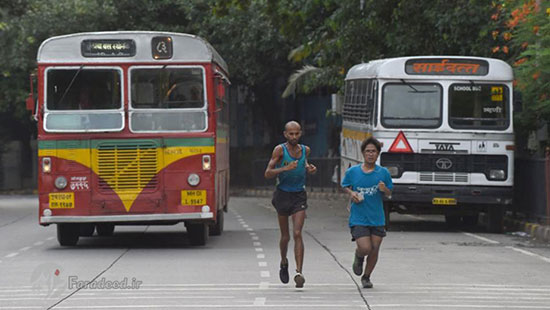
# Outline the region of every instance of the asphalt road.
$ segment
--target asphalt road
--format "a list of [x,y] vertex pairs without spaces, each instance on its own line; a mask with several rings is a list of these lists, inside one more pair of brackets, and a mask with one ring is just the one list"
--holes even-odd
[[[189,245],[183,224],[172,226],[117,226],[114,237],[82,237],[76,247],[62,247],[57,244],[55,226],[42,227],[37,224],[36,197],[0,196],[0,309],[263,309],[550,309],[550,247],[546,244],[537,244],[528,239],[508,234],[487,234],[482,226],[462,230],[448,229],[442,216],[405,216],[392,214],[392,226],[382,245],[379,263],[372,277],[374,289],[361,289],[359,279],[351,270],[354,247],[348,232],[346,202],[339,200],[310,200],[304,235],[306,249],[304,268],[306,281],[304,289],[296,289],[292,283],[284,285],[278,280],[278,231],[275,213],[268,199],[232,197],[225,220],[225,231],[221,236],[211,237],[205,247],[193,247]],[[291,259],[291,270],[295,267]]]

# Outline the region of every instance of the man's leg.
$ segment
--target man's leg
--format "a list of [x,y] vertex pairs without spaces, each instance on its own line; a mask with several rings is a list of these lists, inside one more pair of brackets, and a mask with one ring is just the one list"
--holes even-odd
[[378,236],[373,234],[371,234],[370,239],[372,246],[372,248],[367,257],[367,263],[365,267],[365,273],[364,273],[368,278],[371,274],[374,269],[378,259],[378,256],[381,243],[382,243],[383,237]]
[[294,251],[296,263],[296,269],[298,273],[302,272],[303,263],[304,255],[304,247],[302,235],[302,231],[305,219],[305,210],[294,213],[292,216],[293,224]]
[[353,264],[352,269],[355,274],[359,276],[363,274],[363,267],[364,257],[368,255],[372,249],[372,245],[370,240],[370,236],[366,236],[358,237],[356,240],[357,247],[355,252]]
[[281,235],[280,240],[280,245],[279,243],[280,248],[281,262],[284,263],[288,263],[287,260],[287,256],[288,244],[290,239],[289,230],[288,216],[278,215],[278,221]]

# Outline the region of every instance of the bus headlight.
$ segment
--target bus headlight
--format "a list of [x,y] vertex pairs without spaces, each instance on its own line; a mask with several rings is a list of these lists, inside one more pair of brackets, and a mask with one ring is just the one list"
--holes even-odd
[[397,177],[399,174],[399,167],[395,166],[386,166],[386,168],[387,168],[389,172],[391,177]]
[[190,186],[196,186],[200,183],[200,179],[199,175],[195,174],[196,173],[191,173],[188,177],[187,181]]
[[494,180],[504,180],[506,177],[504,170],[500,169],[493,169],[489,171],[489,179]]
[[56,188],[61,190],[65,188],[67,185],[67,180],[64,176],[60,176],[56,178],[54,183]]
[[210,155],[203,155],[202,160],[202,164],[203,170],[210,170],[211,168],[211,159]]
[[44,157],[42,160],[42,172],[45,173],[50,173],[51,171],[51,159],[48,157]]

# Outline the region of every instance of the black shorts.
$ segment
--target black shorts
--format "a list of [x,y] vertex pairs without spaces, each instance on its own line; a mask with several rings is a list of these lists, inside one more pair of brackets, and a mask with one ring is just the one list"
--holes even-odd
[[384,227],[385,226],[352,226],[350,229],[352,237],[352,241],[354,241],[359,238],[369,236],[372,234],[381,237],[385,237],[386,235],[386,231]]
[[277,189],[276,189],[273,195],[272,203],[276,210],[279,215],[285,216],[289,216],[300,211],[307,209],[307,196],[306,191],[296,192],[287,192]]

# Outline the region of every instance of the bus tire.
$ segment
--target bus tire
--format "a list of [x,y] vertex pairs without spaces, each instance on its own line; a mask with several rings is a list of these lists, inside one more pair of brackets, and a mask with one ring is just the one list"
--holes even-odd
[[210,225],[209,234],[212,236],[218,236],[222,234],[224,226],[224,213],[222,209],[217,210],[216,223],[212,225]]
[[93,235],[95,230],[95,224],[91,223],[82,223],[81,225],[80,223],[79,234],[80,236],[89,237]]
[[112,236],[114,232],[115,225],[114,224],[106,223],[99,223],[101,224],[97,224],[96,228],[98,236]]
[[445,220],[448,227],[452,228],[456,228],[460,225],[461,217],[462,216],[456,215],[445,215]]
[[209,225],[205,223],[190,223],[186,225],[190,244],[194,246],[201,246],[205,245],[208,238],[209,232]]
[[476,215],[471,215],[463,216],[462,219],[465,226],[476,226],[478,223],[479,214],[474,214]]
[[503,206],[491,206],[488,208],[487,217],[487,231],[493,233],[501,233],[503,230],[504,208]]
[[71,223],[72,224],[57,224],[57,237],[58,241],[61,246],[74,246],[78,243],[79,235],[80,231],[79,224],[75,224]]

